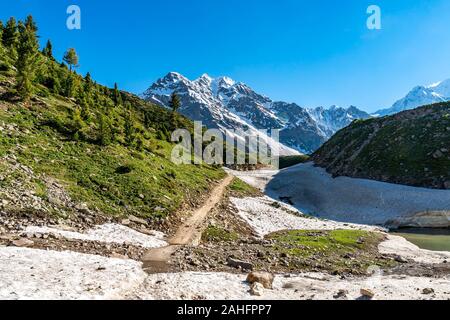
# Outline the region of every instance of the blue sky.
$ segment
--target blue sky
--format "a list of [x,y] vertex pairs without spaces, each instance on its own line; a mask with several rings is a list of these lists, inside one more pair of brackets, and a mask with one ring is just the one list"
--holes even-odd
[[[355,105],[369,111],[388,106],[403,96],[415,85],[432,83],[450,77],[450,31],[448,25],[450,18],[450,0],[341,0],[308,0],[174,0],[170,1],[156,0],[15,0],[0,2],[0,17],[3,21],[12,15],[23,19],[30,12],[37,20],[42,43],[49,37],[53,42],[56,56],[60,58],[66,48],[75,47],[80,55],[80,73],[90,72],[97,81],[110,86],[117,82],[121,88],[137,93],[142,92],[155,80],[170,71],[177,71],[193,79],[205,73],[215,76],[226,75],[243,82],[274,99],[297,103],[303,106]],[[82,13],[82,30],[70,32],[66,27],[66,8],[72,4],[80,5]],[[382,31],[371,31],[366,28],[366,8],[373,3],[381,7],[382,13]]]

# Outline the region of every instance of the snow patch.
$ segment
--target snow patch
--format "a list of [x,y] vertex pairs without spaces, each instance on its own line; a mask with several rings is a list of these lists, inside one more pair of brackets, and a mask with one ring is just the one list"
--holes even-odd
[[154,248],[167,246],[168,244],[165,240],[166,236],[164,233],[156,231],[151,231],[152,235],[144,234],[122,225],[116,224],[103,224],[105,225],[100,225],[83,233],[68,231],[56,228],[44,226],[28,226],[24,232],[29,233],[54,234],[69,239],[89,241],[95,241],[107,243],[128,244],[138,245],[145,248]]
[[116,259],[72,252],[60,252],[30,249],[24,248],[0,247],[0,299],[16,300],[20,299],[35,300],[62,300],[68,299],[72,300],[97,299],[121,299],[141,284],[147,276],[141,267],[141,263],[131,260]]
[[[372,290],[375,294],[374,300],[395,300],[450,299],[450,293],[448,289],[450,285],[449,276],[440,279],[403,276],[383,276],[341,279],[337,276],[331,276],[320,273],[305,273],[298,275],[276,275],[273,285],[273,290],[264,290],[264,294],[260,297],[251,296],[249,292],[249,286],[245,281],[247,275],[241,275],[225,273],[208,273],[187,272],[183,273],[163,274],[150,275],[139,289],[127,298],[136,299],[165,299],[178,300],[195,299],[218,300],[305,300],[309,299],[320,300],[335,300],[333,296],[337,294],[339,290],[348,290],[347,299],[361,299],[361,288]],[[435,292],[433,295],[423,295],[422,290],[426,288],[433,288]]]
[[232,172],[238,177],[248,183],[264,191],[273,199],[284,197],[290,198],[296,208],[302,212],[318,217],[337,221],[373,225],[395,225],[398,218],[405,219],[426,212],[450,212],[450,190],[438,190],[387,183],[372,180],[341,177],[334,178],[322,168],[317,167],[311,162],[278,171]]
[[268,197],[262,197],[258,198],[230,198],[231,203],[238,209],[238,213],[255,231],[261,237],[274,232],[284,230],[327,230],[346,229],[367,230],[371,231],[380,230],[379,228],[370,226],[342,223],[314,218],[305,216],[299,211],[293,207],[286,204],[275,201]]
[[388,239],[380,244],[378,249],[380,253],[385,254],[395,254],[414,261],[420,263],[442,263],[445,261],[450,261],[450,252],[441,252],[426,250],[422,249],[406,240],[405,238],[398,236],[388,235]]

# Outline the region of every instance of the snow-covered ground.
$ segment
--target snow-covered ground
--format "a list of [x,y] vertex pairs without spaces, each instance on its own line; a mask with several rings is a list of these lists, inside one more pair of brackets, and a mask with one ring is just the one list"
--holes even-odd
[[[239,300],[262,299],[297,300],[313,299],[324,300],[332,300],[339,290],[348,290],[347,299],[356,299],[361,298],[360,289],[368,289],[375,293],[374,299],[386,300],[405,299],[450,299],[450,277],[438,279],[419,277],[397,276],[384,276],[379,274],[368,278],[348,278],[343,280],[338,277],[319,273],[308,273],[297,275],[276,275],[272,290],[265,290],[263,295],[259,297],[251,296],[248,291],[250,286],[245,282],[247,275],[242,275],[223,273],[204,273],[186,272],[184,273],[162,274],[150,275],[140,287],[127,298],[136,299],[202,299]],[[426,295],[421,292],[427,288],[432,288],[435,294]]]
[[450,252],[441,252],[426,250],[422,249],[406,240],[405,238],[398,236],[388,235],[387,241],[381,243],[378,248],[380,253],[389,254],[396,254],[408,259],[421,263],[442,263],[446,260],[450,264]]
[[275,201],[268,197],[248,198],[231,198],[230,201],[238,210],[238,215],[246,221],[255,231],[259,236],[263,236],[273,232],[284,230],[324,230],[347,229],[352,229],[367,230],[371,231],[380,230],[380,228],[372,226],[343,223],[327,220],[321,220],[316,218],[303,216],[297,209],[289,205]]
[[103,224],[105,225],[100,225],[83,233],[64,230],[52,227],[42,226],[30,226],[26,228],[25,233],[37,234],[49,234],[58,235],[67,239],[90,241],[97,241],[107,243],[128,244],[132,244],[144,247],[145,248],[154,248],[167,246],[168,244],[165,240],[166,236],[164,233],[156,231],[151,232],[152,235],[144,234],[122,225],[116,224]]
[[265,191],[267,185],[274,177],[276,175],[281,171],[278,170],[269,170],[265,169],[263,170],[243,171],[239,171],[231,170],[225,167],[224,170],[233,175],[245,182],[261,191]]
[[49,299],[53,300],[66,299],[120,299],[133,290],[143,282],[146,276],[141,267],[141,263],[131,260],[116,259],[72,252],[59,252],[22,248],[0,247],[0,299]]
[[[445,227],[450,226],[450,190],[437,190],[386,183],[371,180],[342,177],[334,178],[322,168],[314,167],[313,163],[306,163],[279,171],[262,170],[257,172],[232,172],[246,182],[254,186],[265,190],[266,194],[275,199],[282,197],[288,198],[293,202],[295,207],[303,212],[331,220],[375,225],[396,224],[392,221],[400,220],[406,224],[409,220],[416,223],[421,223],[420,227]],[[406,219],[420,214],[420,220]],[[427,220],[427,211],[430,215]]]
[[[361,298],[361,289],[369,289],[375,294],[374,299],[450,299],[450,276],[435,278],[377,274],[373,276],[341,279],[337,277],[320,273],[304,273],[292,275],[275,275],[274,290],[265,290],[261,297],[250,296],[245,274],[183,272],[177,273],[147,275],[142,269],[142,264],[138,261],[109,258],[66,251],[60,252],[8,247],[0,247],[0,299],[235,299],[239,300],[254,299],[331,299],[341,290],[346,290],[348,300]],[[381,189],[380,193],[388,198],[390,192],[416,197],[411,199],[412,204],[425,203],[426,192],[419,190],[412,194],[385,184],[379,185],[353,179],[332,179],[317,168],[301,166],[290,170],[276,171],[242,172],[236,174],[245,181],[264,190],[271,192],[278,190],[280,196],[291,196],[289,188],[283,188],[284,183],[290,185],[293,193],[291,200],[297,205],[301,203],[294,192],[315,193],[323,196],[341,184],[348,186],[346,190],[359,200],[351,209],[362,208],[360,216],[365,221],[375,217],[364,215],[363,194],[367,195],[369,203],[375,206],[370,214],[377,214],[381,209],[389,211],[383,217],[392,215],[389,204],[375,205],[376,195],[370,196],[370,191]],[[296,208],[275,200],[272,192],[272,197],[244,198],[231,198],[231,202],[238,210],[237,214],[252,226],[260,236],[280,230],[293,229],[351,229],[380,230],[376,227],[305,217]],[[164,233],[155,232],[151,235],[143,234],[124,226],[112,224],[106,224],[82,233],[47,227],[28,227],[26,233],[51,233],[70,239],[119,243],[131,243],[149,248],[167,246]],[[417,262],[434,264],[450,260],[450,253],[422,250],[400,237],[388,235],[388,240],[379,245],[380,253],[395,254]],[[298,177],[297,172],[312,179],[318,175],[323,177],[314,185],[307,187],[308,181],[299,183],[300,187],[291,187]],[[398,195],[390,195],[391,206],[395,209],[407,207],[406,201]],[[334,199],[338,208],[344,208],[353,196],[339,194]],[[324,208],[333,205],[329,201],[325,201]],[[340,203],[339,196],[344,196]]]
[[[240,300],[255,299],[331,299],[340,290],[348,290],[347,299],[358,299],[362,288],[372,290],[375,294],[374,299],[450,299],[450,279],[446,277],[437,279],[421,277],[376,275],[368,278],[349,278],[345,279],[320,273],[304,273],[296,275],[276,275],[273,290],[265,290],[261,297],[250,296],[245,274],[240,275],[224,273],[199,273],[191,272],[147,275],[142,271],[140,262],[69,252],[57,252],[22,248],[0,247],[0,299],[183,299],[236,299]],[[434,294],[426,295],[421,292],[427,288],[433,288]]]
[[[343,280],[337,277],[319,273],[305,273],[294,275],[275,275],[274,290],[265,290],[261,297],[252,296],[248,291],[250,286],[245,282],[246,276],[226,273],[201,273],[189,272],[148,275],[144,273],[140,262],[69,252],[59,252],[7,247],[0,247],[0,299],[210,299],[334,299],[339,290],[348,290],[347,299],[359,299],[361,289],[369,289],[375,293],[374,299],[450,299],[450,277],[435,278],[402,276],[378,275],[365,278],[347,278]],[[266,197],[257,198],[231,199],[239,211],[239,215],[248,221],[260,235],[283,229],[316,229],[361,228],[370,230],[374,227],[346,224],[298,216],[288,212],[294,208],[280,203],[281,207],[273,206],[273,200]],[[419,249],[402,238],[391,235],[388,241],[380,244],[380,251],[384,253],[393,253],[419,262],[440,263],[449,257],[450,253],[437,253]],[[421,292],[428,288],[434,289],[434,293],[427,295]],[[73,234],[59,233],[70,238]]]

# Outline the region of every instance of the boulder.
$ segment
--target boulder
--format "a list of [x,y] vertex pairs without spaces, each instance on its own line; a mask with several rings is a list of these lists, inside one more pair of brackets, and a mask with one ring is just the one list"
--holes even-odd
[[405,216],[397,218],[388,222],[386,225],[391,228],[412,227],[421,228],[446,228],[450,227],[450,212],[446,210],[444,211],[427,211],[416,214],[412,216]]
[[130,225],[131,221],[128,219],[123,219],[121,222],[121,224],[126,226]]
[[445,180],[444,185],[445,189],[448,189],[449,191],[450,187],[450,180],[446,181]]
[[273,287],[274,275],[268,272],[251,272],[247,277],[247,282],[251,284],[258,283],[262,284],[266,289],[272,289]]
[[348,290],[342,289],[341,289],[332,297],[335,299],[346,299],[348,294],[349,294]]
[[136,217],[132,215],[131,214],[128,218],[128,220],[129,220],[136,223],[144,225],[147,225],[147,221],[143,219]]
[[22,239],[14,240],[11,243],[12,246],[19,247],[30,247],[34,245],[34,242],[31,240],[24,238],[20,238]]
[[0,228],[0,240],[12,241],[13,240],[15,236],[12,234],[1,234],[5,232],[5,228],[4,230],[1,226]]
[[360,293],[363,297],[371,299],[375,296],[375,293],[369,289],[361,288]]
[[256,296],[262,296],[264,292],[264,287],[261,283],[257,282],[256,282],[252,284],[249,291],[251,295]]
[[130,258],[126,255],[122,255],[117,253],[113,253],[108,256],[111,258],[126,260]]
[[426,288],[422,290],[422,294],[427,295],[433,294],[435,292],[434,289],[430,288]]
[[241,268],[244,270],[253,270],[253,264],[251,263],[236,259],[230,257],[227,262],[228,266],[235,268]]
[[80,204],[76,204],[75,207],[76,210],[81,212],[82,213],[89,213],[90,211],[86,203],[78,203]]
[[399,255],[395,255],[394,257],[394,261],[401,263],[408,263],[409,261],[408,259],[404,258],[405,257]]
[[433,158],[438,159],[442,157],[443,157],[443,153],[439,150],[436,150],[433,154]]
[[61,200],[57,197],[53,195],[48,195],[47,198],[48,202],[54,205],[62,206],[63,204]]

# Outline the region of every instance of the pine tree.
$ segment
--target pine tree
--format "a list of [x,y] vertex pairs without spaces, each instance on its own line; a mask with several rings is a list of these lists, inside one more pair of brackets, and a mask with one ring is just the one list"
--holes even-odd
[[92,84],[92,80],[90,72],[87,72],[87,73],[84,79],[86,83],[91,84]]
[[17,91],[23,100],[28,101],[32,94],[33,88],[32,82],[33,83],[38,66],[39,60],[39,46],[36,33],[37,28],[31,16],[26,19],[26,24],[19,22],[19,40],[17,52],[18,58],[16,62],[17,73],[16,77],[17,83]]
[[144,139],[142,135],[143,134],[138,133],[135,137],[136,143],[135,141],[136,149],[139,151],[143,151],[144,147]]
[[50,40],[48,40],[45,47],[42,52],[43,54],[43,55],[52,60],[54,60],[53,53],[53,49],[52,44]]
[[84,82],[83,87],[84,93],[86,96],[87,100],[92,100],[93,96],[93,92],[94,84],[91,77],[90,73],[88,72],[84,78]]
[[81,110],[80,115],[82,120],[87,121],[91,120],[90,119],[90,110],[89,99],[87,94],[85,90],[83,89],[84,90],[79,90],[79,92],[77,98],[77,104],[80,106]]
[[31,15],[27,16],[27,17],[25,21],[25,27],[35,33],[36,33],[38,29],[36,24],[32,16]]
[[170,99],[169,106],[174,114],[175,113],[179,110],[179,109],[181,106],[181,102],[179,96],[174,92],[173,92]]
[[18,34],[17,23],[14,17],[11,17],[7,22],[6,26],[4,27],[4,31],[2,37],[2,41],[4,46],[8,48],[12,47],[17,45],[18,38]]
[[152,125],[152,119],[150,111],[148,111],[148,110],[144,112],[144,124],[146,128],[150,128]]
[[65,95],[65,84],[67,77],[68,71],[65,65],[63,69],[60,64],[54,63],[50,63],[49,73],[49,77],[53,86],[52,87],[52,91],[57,94],[61,95]]
[[131,110],[131,105],[127,102],[126,108],[125,121],[124,128],[125,142],[127,146],[132,146],[134,142],[135,138],[135,130],[132,117]]
[[63,78],[61,75],[61,70],[58,65],[52,62],[48,63],[48,60],[47,63],[43,64],[43,67],[39,69],[39,72],[37,77],[37,81],[49,89],[56,94],[62,94],[61,78],[62,80]]
[[109,119],[101,112],[98,112],[97,115],[98,136],[98,140],[101,145],[105,146],[109,145],[112,141],[112,135],[110,123]]
[[62,60],[68,64],[70,68],[70,72],[72,72],[72,69],[78,67],[79,58],[74,48],[70,48],[65,54]]
[[7,22],[6,26],[4,27],[2,37],[2,41],[4,46],[8,51],[9,57],[14,60],[17,58],[17,48],[19,37],[19,35],[17,23],[14,17],[11,17]]
[[85,125],[85,124],[82,118],[82,111],[78,108],[76,108],[71,112],[70,116],[72,133],[74,141],[75,140],[79,140],[80,138],[80,134]]
[[80,85],[80,81],[79,76],[73,73],[69,73],[69,74],[65,80],[64,85],[64,96],[70,98],[74,97],[79,89]]
[[3,23],[0,19],[0,58],[2,62],[4,54],[3,41],[2,42],[3,35],[2,37],[3,33]]
[[115,83],[114,88],[113,99],[116,107],[122,104],[122,99],[120,91],[119,91],[117,83]]

